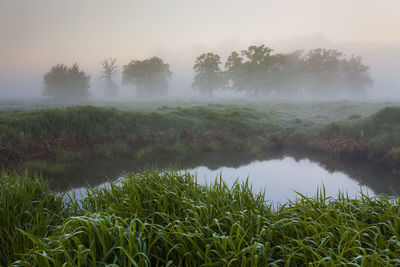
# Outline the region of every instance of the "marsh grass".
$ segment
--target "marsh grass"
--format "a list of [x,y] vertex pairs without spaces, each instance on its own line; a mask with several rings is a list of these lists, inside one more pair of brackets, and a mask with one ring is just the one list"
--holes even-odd
[[242,107],[230,107],[226,106],[222,108],[198,107],[184,108],[167,108],[154,111],[132,110],[118,110],[114,108],[110,108],[87,106],[22,111],[12,111],[0,113],[0,164],[8,164],[36,160],[44,160],[58,164],[67,164],[77,160],[93,157],[115,158],[135,155],[139,158],[152,153],[192,154],[190,145],[195,143],[199,151],[218,151],[233,150],[240,151],[258,146],[257,137],[281,130],[272,112],[263,111]]
[[44,237],[51,234],[54,229],[55,231],[56,226],[61,224],[66,216],[66,210],[63,210],[63,205],[62,198],[52,193],[45,181],[41,178],[30,179],[27,175],[20,175],[15,172],[10,172],[2,171],[0,175],[0,265],[5,266],[9,263],[18,258],[19,253],[25,253],[33,247],[33,242],[29,237],[30,235]]
[[[299,195],[298,199],[277,208],[266,202],[264,193],[254,194],[249,182],[235,183],[229,188],[220,177],[214,183],[204,186],[197,184],[196,177],[186,173],[154,170],[127,176],[116,184],[112,182],[101,188],[90,188],[86,198],[79,204],[72,199],[68,206],[70,214],[65,213],[63,218],[46,222],[40,221],[39,225],[46,230],[34,231],[17,220],[12,222],[2,220],[1,229],[10,229],[29,244],[15,243],[16,248],[7,250],[9,259],[16,259],[14,266],[225,266],[295,266],[312,265],[329,266],[336,265],[359,266],[391,266],[400,264],[400,200],[381,196],[372,198],[362,194],[356,199],[351,199],[343,193],[336,198],[327,197],[322,189],[313,198]],[[2,198],[2,210],[19,209],[31,214],[38,209],[30,204],[16,201],[12,207]],[[4,177],[1,190],[7,192],[11,191],[23,199],[26,191],[17,190],[11,177]],[[46,208],[54,214],[60,214],[62,203],[57,202],[57,207]],[[13,177],[18,185],[31,182],[25,177]],[[43,181],[34,180],[43,191],[47,192]],[[43,200],[39,207],[48,205],[45,198],[38,198]],[[60,218],[54,215],[48,218]]]
[[[328,105],[329,111],[343,113],[340,121],[327,124],[331,119],[317,119],[310,114],[317,114],[323,106],[315,105],[296,105],[304,114],[299,114],[289,105],[277,104],[265,109],[255,104],[243,105],[211,105],[184,107],[164,107],[154,110],[122,110],[114,108],[87,106],[19,111],[0,112],[0,164],[13,167],[27,161],[39,162],[46,161],[50,164],[68,166],[77,161],[95,158],[120,158],[129,157],[141,159],[160,154],[178,155],[182,156],[205,152],[218,152],[235,153],[269,151],[283,147],[324,150],[318,142],[319,138],[327,140],[352,138],[349,144],[341,149],[334,145],[326,148],[326,153],[337,154],[345,153],[349,157],[371,159],[371,155],[388,153],[393,148],[400,147],[400,123],[398,107],[387,107],[375,114],[359,118],[355,115],[349,119],[348,115],[358,110],[351,103],[338,103]],[[374,161],[393,161],[400,167],[400,154],[395,157],[382,157]],[[355,151],[351,146],[355,143],[361,146],[368,145],[366,151]],[[51,166],[42,166],[50,172],[54,173]],[[366,111],[358,113],[364,115]]]
[[337,122],[331,123],[321,130],[321,135],[332,138],[340,136],[345,137],[350,136],[363,141],[370,145],[374,153],[381,153],[388,152],[393,147],[400,146],[400,107],[387,107],[372,115],[358,120],[347,122]]

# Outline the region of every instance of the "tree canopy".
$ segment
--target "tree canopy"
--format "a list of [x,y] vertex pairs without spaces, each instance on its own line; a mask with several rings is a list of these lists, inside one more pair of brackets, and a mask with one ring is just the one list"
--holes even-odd
[[270,78],[270,74],[272,70],[273,60],[271,53],[273,50],[263,45],[259,46],[251,46],[246,50],[241,50],[241,56],[236,52],[232,52],[225,65],[227,69],[227,74],[231,81],[232,88],[238,91],[244,91],[249,94],[256,95],[264,92],[269,86]]
[[76,63],[69,67],[63,64],[58,64],[52,67],[49,72],[44,75],[44,89],[42,94],[46,96],[50,96],[56,98],[83,98],[89,96],[89,92],[88,90],[90,86],[89,82],[91,77],[79,69],[79,65]]
[[122,79],[124,84],[128,85],[132,85],[136,87],[137,94],[142,97],[155,96],[157,95],[162,96],[167,95],[168,91],[168,82],[172,75],[172,73],[169,68],[169,65],[163,62],[163,60],[157,57],[151,57],[153,58],[142,60],[133,60],[127,65],[123,66]]
[[226,87],[226,80],[224,76],[224,72],[221,70],[220,66],[222,63],[219,55],[211,53],[205,53],[196,58],[195,63],[193,68],[196,73],[192,86],[194,89],[198,90],[203,94],[209,96],[213,96],[215,90],[222,89]]
[[319,48],[310,50],[305,53],[299,50],[289,53],[272,54],[273,50],[263,45],[259,46],[251,46],[246,50],[239,52],[232,52],[225,63],[225,68],[226,76],[229,80],[230,88],[237,91],[243,91],[250,95],[279,96],[295,96],[301,94],[305,94],[311,96],[326,96],[351,95],[362,96],[366,94],[366,89],[374,84],[368,72],[369,67],[363,64],[361,57],[353,56],[348,57],[339,51]]
[[343,78],[344,88],[345,89],[355,95],[361,94],[365,96],[367,88],[372,86],[374,83],[370,76],[368,71],[369,67],[363,64],[361,56],[351,56],[350,58],[346,59],[342,62],[342,70],[344,74]]

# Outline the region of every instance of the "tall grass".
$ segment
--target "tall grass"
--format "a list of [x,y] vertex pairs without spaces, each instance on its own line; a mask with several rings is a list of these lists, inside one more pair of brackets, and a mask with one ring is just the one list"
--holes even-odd
[[368,117],[356,121],[337,123],[338,122],[332,123],[325,127],[321,132],[322,135],[328,137],[345,137],[350,136],[363,141],[370,145],[374,152],[380,153],[387,152],[391,147],[400,146],[400,107],[387,107]]
[[236,146],[237,140],[244,142],[256,142],[259,136],[280,130],[269,112],[263,112],[241,107],[231,108],[227,107],[217,110],[206,107],[202,107],[161,109],[157,111],[143,111],[133,110],[127,111],[110,108],[87,106],[73,107],[24,111],[17,111],[0,113],[0,164],[18,162],[30,160],[51,160],[63,164],[66,160],[69,164],[72,160],[95,156],[114,157],[138,154],[140,156],[144,154],[138,151],[152,147],[155,153],[162,152],[169,152],[182,154],[192,153],[189,148],[190,144],[196,143],[202,151],[206,151],[209,144],[217,150],[242,150],[247,148]]
[[[400,155],[397,150],[400,145],[400,107],[387,107],[373,115],[357,120],[343,121],[343,116],[351,114],[359,109],[361,114],[369,114],[365,106],[339,102],[337,103],[314,104],[272,103],[268,106],[246,103],[234,106],[214,104],[182,108],[178,107],[165,107],[149,110],[121,110],[113,108],[86,106],[3,112],[0,113],[0,165],[13,166],[23,162],[32,161],[29,165],[37,165],[41,161],[48,161],[52,163],[67,166],[74,161],[96,157],[114,158],[130,156],[141,158],[162,153],[172,155],[191,155],[195,153],[220,151],[227,152],[257,152],[285,147],[316,149],[338,154],[344,150],[346,155],[366,159],[373,158],[375,154],[382,155],[394,149],[397,157],[381,157],[376,161],[394,161],[400,166]],[[335,144],[327,148],[318,143],[318,135],[323,138],[340,139],[352,138],[347,146],[337,148]],[[326,125],[335,115],[340,115],[341,121]],[[43,164],[39,167],[49,167],[42,172],[54,173],[55,169]],[[384,104],[376,105],[371,108],[373,111]],[[328,116],[319,117],[320,112]],[[351,147],[355,142],[357,147]]]
[[383,197],[371,198],[362,194],[358,199],[350,199],[342,193],[335,199],[326,197],[323,190],[311,198],[299,195],[298,199],[276,209],[265,201],[264,193],[254,194],[250,185],[246,182],[229,187],[220,179],[207,186],[197,185],[195,177],[189,174],[166,171],[148,171],[140,174],[126,176],[119,184],[111,183],[103,188],[90,188],[86,199],[78,206],[76,202],[71,203],[74,213],[70,216],[65,216],[54,231],[32,233],[28,229],[20,232],[34,244],[28,248],[21,247],[18,251],[25,251],[14,256],[20,258],[13,265],[18,266],[175,266],[299,266],[310,265],[333,266],[337,265],[356,266],[391,266],[400,264],[400,200]]
[[4,266],[17,258],[19,253],[25,253],[31,249],[33,245],[32,241],[24,232],[37,236],[45,237],[51,234],[55,227],[63,222],[66,215],[63,210],[62,198],[51,192],[48,186],[43,179],[39,178],[30,179],[25,175],[20,176],[14,172],[8,172],[2,171],[0,174],[0,266]]

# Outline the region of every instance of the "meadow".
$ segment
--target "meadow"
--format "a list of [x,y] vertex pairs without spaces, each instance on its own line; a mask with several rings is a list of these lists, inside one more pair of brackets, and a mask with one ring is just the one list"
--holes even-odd
[[72,166],[74,162],[99,158],[107,159],[126,158],[146,159],[162,154],[173,157],[215,152],[234,153],[254,153],[286,149],[296,149],[328,153],[342,158],[359,159],[382,164],[396,170],[400,167],[398,128],[400,124],[398,117],[399,107],[385,108],[396,103],[373,102],[369,103],[339,102],[229,102],[185,102],[136,102],[120,104],[110,103],[70,106],[65,103],[58,107],[48,108],[49,103],[39,103],[26,106],[22,103],[4,104],[0,117],[0,164],[9,168],[27,169],[47,175],[58,175]]
[[370,197],[361,193],[357,199],[351,199],[342,192],[335,198],[327,197],[323,187],[311,198],[298,194],[298,199],[277,207],[266,201],[264,193],[254,194],[250,183],[236,183],[230,188],[221,178],[206,186],[197,184],[196,177],[188,173],[169,170],[149,170],[139,173],[128,173],[119,183],[111,182],[103,188],[89,188],[87,197],[81,202],[51,190],[46,180],[54,179],[77,161],[96,159],[111,159],[132,157],[143,160],[162,154],[168,157],[185,157],[217,152],[240,156],[265,151],[283,151],[290,148],[300,151],[313,151],[343,159],[355,159],[382,164],[390,169],[399,170],[399,148],[400,108],[394,103],[352,103],[348,102],[304,103],[222,103],[175,102],[165,104],[155,103],[138,107],[133,104],[119,105],[48,106],[40,103],[33,107],[21,108],[15,103],[0,111],[0,162],[4,170],[0,173],[0,265],[25,266],[222,266],[289,266],[308,265],[391,266],[400,264],[400,201],[396,198],[385,196]]

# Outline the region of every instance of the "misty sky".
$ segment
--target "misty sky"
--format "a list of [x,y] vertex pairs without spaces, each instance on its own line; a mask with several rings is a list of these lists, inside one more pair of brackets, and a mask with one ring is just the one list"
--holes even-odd
[[400,0],[338,0],[334,1],[312,0],[273,1],[267,0],[141,0],[70,0],[66,1],[46,0],[23,1],[19,0],[0,0],[0,97],[21,95],[40,96],[42,76],[53,64],[78,62],[84,70],[91,74],[93,85],[98,75],[100,60],[109,57],[116,57],[121,66],[133,59],[142,59],[152,56],[159,56],[171,65],[174,76],[170,91],[192,93],[190,88],[193,60],[201,53],[210,51],[219,53],[224,59],[233,50],[242,50],[253,44],[265,44],[279,52],[320,47],[338,49],[348,54],[362,55],[365,63],[370,66],[372,75],[376,83],[370,94],[371,96],[400,97],[400,83],[397,79],[400,71]]

